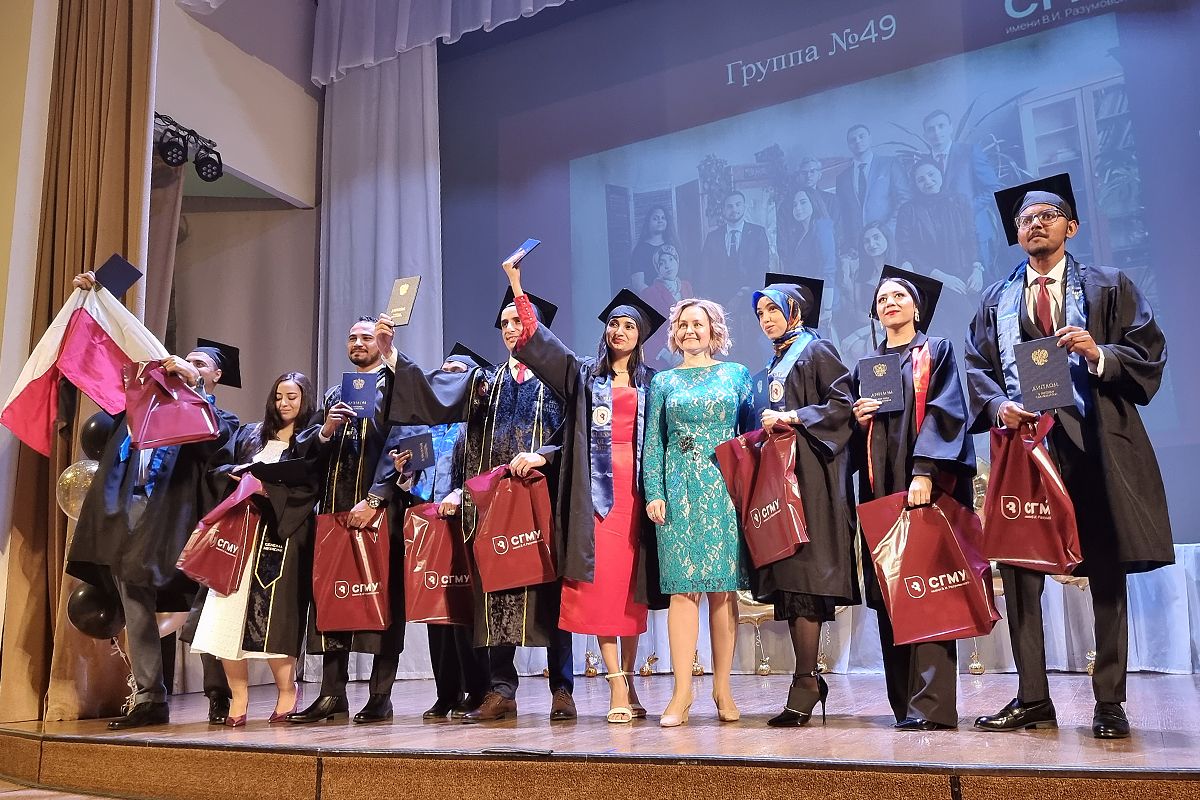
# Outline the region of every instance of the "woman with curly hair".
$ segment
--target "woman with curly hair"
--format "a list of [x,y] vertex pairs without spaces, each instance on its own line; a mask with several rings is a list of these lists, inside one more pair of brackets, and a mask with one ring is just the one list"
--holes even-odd
[[749,371],[741,364],[717,361],[713,355],[727,353],[732,345],[723,308],[712,301],[692,298],[678,301],[671,310],[669,347],[683,356],[681,365],[653,376],[648,406],[643,471],[647,515],[658,527],[660,582],[663,593],[670,595],[668,626],[674,683],[673,696],[659,723],[665,728],[687,723],[692,698],[692,660],[696,649],[701,594],[708,596],[714,696],[720,721],[735,721],[741,717],[732,697],[730,682],[736,632],[736,591],[749,587],[743,546],[735,510],[713,456],[716,446],[754,425]]

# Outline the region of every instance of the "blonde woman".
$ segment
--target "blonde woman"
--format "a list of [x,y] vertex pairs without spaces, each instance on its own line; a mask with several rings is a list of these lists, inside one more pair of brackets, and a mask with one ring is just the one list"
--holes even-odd
[[750,372],[743,365],[717,361],[713,355],[728,353],[731,344],[723,307],[705,299],[684,299],[671,308],[669,348],[684,358],[680,366],[654,375],[648,407],[643,468],[648,517],[657,524],[661,591],[671,596],[667,622],[675,683],[672,698],[659,723],[665,728],[687,723],[692,698],[692,662],[698,635],[700,596],[708,596],[713,678],[713,695],[721,721],[734,721],[741,717],[732,697],[730,681],[736,632],[736,590],[749,586],[737,516],[713,456],[717,445],[753,425]]

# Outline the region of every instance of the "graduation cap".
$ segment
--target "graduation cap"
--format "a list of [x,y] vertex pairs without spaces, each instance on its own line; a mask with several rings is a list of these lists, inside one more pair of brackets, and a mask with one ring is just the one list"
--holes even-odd
[[1078,220],[1076,213],[1076,204],[1069,176],[1066,172],[1044,177],[1017,186],[1006,188],[996,192],[994,196],[1009,245],[1018,244],[1016,217],[1028,206],[1039,203],[1051,205],[1060,210],[1070,220]]
[[95,272],[97,281],[115,297],[120,298],[142,277],[142,273],[123,257],[115,253]]
[[615,316],[628,316],[637,322],[640,332],[638,341],[643,342],[655,333],[667,320],[660,312],[628,288],[622,288],[598,316],[601,322],[606,324]]
[[876,290],[872,296],[869,317],[878,320],[878,314],[875,300],[878,295],[878,287],[888,280],[899,280],[907,283],[918,293],[913,298],[916,308],[919,312],[919,319],[915,324],[916,329],[922,332],[927,332],[941,294],[943,286],[942,282],[927,276],[885,264],[881,271],[879,280],[876,285]]
[[[801,299],[801,312],[803,325],[809,328],[816,329],[819,324],[824,281],[819,279],[803,276],[780,273],[769,272],[764,274],[764,288],[779,284],[796,286]],[[760,293],[756,292],[753,299],[756,308]]]
[[[534,307],[540,323],[548,327],[551,325],[558,309],[556,305],[529,292],[524,292]],[[514,303],[515,296],[510,285],[506,292],[495,322],[495,328],[501,328],[501,318],[503,314],[503,310]]]
[[490,370],[494,368],[494,364],[460,342],[457,341],[447,356],[445,360],[451,360],[468,361],[475,366],[481,367],[486,370]]
[[240,357],[240,351],[238,347],[205,338],[198,338],[196,347],[192,350],[202,352],[212,358],[216,366],[222,373],[219,384],[231,388],[241,388]]

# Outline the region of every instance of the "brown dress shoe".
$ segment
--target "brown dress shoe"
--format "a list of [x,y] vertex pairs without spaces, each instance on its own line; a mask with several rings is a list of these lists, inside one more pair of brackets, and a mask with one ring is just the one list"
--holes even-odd
[[553,693],[550,715],[550,721],[556,721],[573,720],[577,718],[577,711],[572,694],[565,689],[560,688]]
[[507,699],[495,691],[487,693],[481,705],[477,708],[467,713],[463,718],[463,723],[473,723],[497,721],[506,718],[509,714],[516,715],[517,709],[515,699]]

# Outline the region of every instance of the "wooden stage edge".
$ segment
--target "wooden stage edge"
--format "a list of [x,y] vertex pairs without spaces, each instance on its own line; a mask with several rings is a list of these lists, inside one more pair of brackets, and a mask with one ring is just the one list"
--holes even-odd
[[[1010,798],[1200,798],[1200,679],[1193,676],[1131,676],[1130,696],[1158,698],[1154,709],[1129,707],[1135,730],[1132,739],[1105,743],[1090,738],[1090,687],[1082,676],[1054,676],[1052,685],[1061,727],[1053,731],[988,734],[971,730],[967,700],[1011,696],[1012,676],[962,677],[959,731],[913,734],[890,730],[880,676],[832,676],[828,724],[781,732],[764,725],[786,692],[787,677],[736,676],[734,688],[744,715],[739,723],[722,724],[698,701],[687,727],[659,729],[656,716],[633,725],[608,725],[603,719],[608,694],[602,680],[578,678],[575,692],[581,715],[577,722],[549,723],[545,680],[524,679],[518,699],[522,713],[517,719],[486,726],[421,722],[420,713],[432,696],[432,681],[401,681],[392,694],[398,718],[382,725],[358,726],[339,721],[310,726],[267,726],[271,691],[261,687],[252,693],[250,726],[234,730],[204,724],[205,697],[191,694],[171,699],[174,724],[111,734],[101,721],[0,724],[0,777],[37,787],[115,797],[163,800],[281,798],[288,800],[399,797],[521,798],[576,797],[596,793],[702,800],[783,796],[829,800],[870,797],[941,798],[971,800]],[[670,693],[670,679],[638,678],[637,689],[652,712],[661,709]],[[351,708],[366,700],[365,685],[351,685]],[[696,697],[707,699],[710,686],[707,677],[696,681]],[[1161,725],[1146,726],[1148,716],[1160,716]]]

